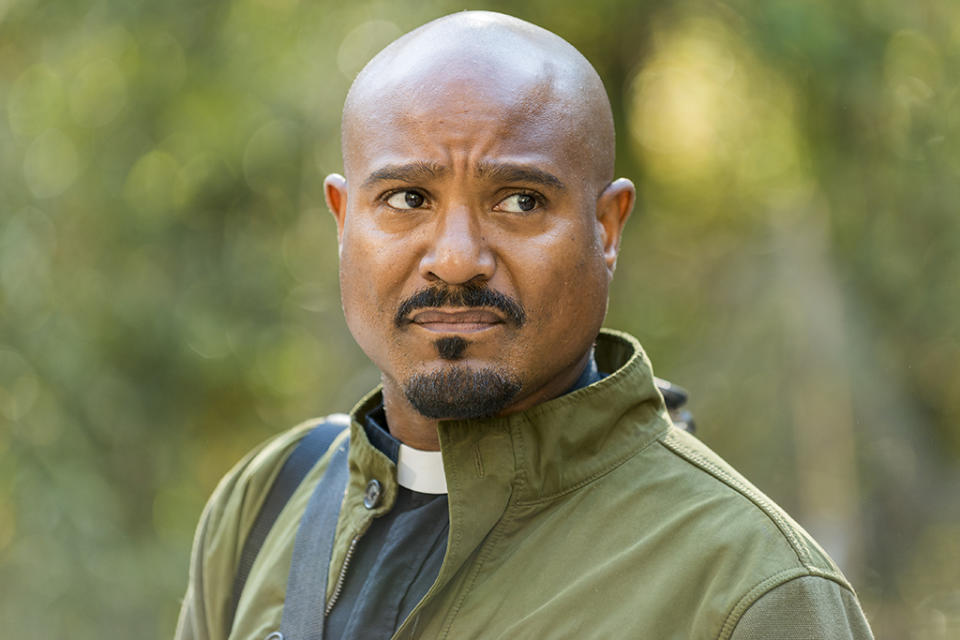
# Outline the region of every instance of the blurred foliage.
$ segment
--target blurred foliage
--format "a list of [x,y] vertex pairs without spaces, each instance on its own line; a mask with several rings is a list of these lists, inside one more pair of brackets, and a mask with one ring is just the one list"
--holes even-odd
[[[160,638],[172,636],[194,523],[217,479],[253,444],[307,416],[348,409],[378,378],[345,329],[338,302],[335,230],[322,202],[322,178],[339,167],[338,113],[351,78],[380,46],[424,21],[463,7],[453,2],[358,2],[239,0],[192,2],[0,0],[0,629],[15,638]],[[791,0],[547,2],[480,3],[536,22],[564,36],[587,55],[606,80],[618,122],[619,173],[636,179],[641,196],[623,246],[607,324],[638,334],[661,374],[691,389],[701,437],[780,502],[823,542],[858,587],[878,638],[943,639],[960,637],[960,164],[960,5],[950,0]]]

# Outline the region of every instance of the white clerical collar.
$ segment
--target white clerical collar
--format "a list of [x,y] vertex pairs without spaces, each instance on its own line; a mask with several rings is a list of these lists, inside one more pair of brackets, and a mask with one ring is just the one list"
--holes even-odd
[[399,449],[397,467],[397,479],[399,484],[406,488],[420,493],[435,494],[447,494],[447,488],[441,452],[418,450],[401,443]]

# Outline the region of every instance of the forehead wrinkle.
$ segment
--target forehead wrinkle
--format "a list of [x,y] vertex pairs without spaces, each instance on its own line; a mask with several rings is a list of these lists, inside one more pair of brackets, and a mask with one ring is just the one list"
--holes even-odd
[[446,172],[446,168],[437,162],[415,161],[401,164],[389,164],[372,171],[364,181],[362,187],[369,187],[379,182],[390,181],[400,181],[410,183],[415,183],[441,176]]
[[556,188],[561,190],[565,189],[565,184],[557,177],[549,172],[534,166],[515,163],[507,163],[484,161],[479,161],[475,164],[474,171],[476,178],[486,178],[508,182],[525,182],[539,184]]

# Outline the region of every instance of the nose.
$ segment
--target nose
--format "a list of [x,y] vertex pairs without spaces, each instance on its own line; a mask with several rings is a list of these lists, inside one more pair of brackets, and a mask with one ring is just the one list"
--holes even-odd
[[483,234],[480,221],[465,207],[451,209],[438,216],[429,241],[429,245],[420,262],[420,274],[427,280],[433,282],[440,281],[452,285],[464,284],[475,279],[488,280],[492,277],[496,267],[495,257]]

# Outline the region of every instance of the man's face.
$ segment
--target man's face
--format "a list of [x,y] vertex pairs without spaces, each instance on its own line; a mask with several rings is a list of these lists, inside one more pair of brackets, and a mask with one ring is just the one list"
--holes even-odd
[[582,137],[563,116],[563,105],[551,103],[548,90],[534,84],[529,91],[498,91],[463,80],[367,105],[354,119],[345,151],[346,183],[334,175],[327,179],[327,195],[339,226],[341,295],[347,322],[357,342],[382,373],[385,394],[403,394],[419,412],[432,418],[477,417],[523,409],[563,393],[578,378],[603,319],[620,231],[633,195],[610,204],[600,197],[601,209],[620,208],[615,214],[598,216],[598,197],[603,189],[585,158]]

